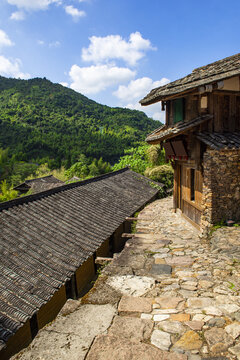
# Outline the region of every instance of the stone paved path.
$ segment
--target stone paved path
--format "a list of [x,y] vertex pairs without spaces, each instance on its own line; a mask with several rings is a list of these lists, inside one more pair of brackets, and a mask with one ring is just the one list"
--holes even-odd
[[[23,352],[17,359],[61,359],[112,360],[195,360],[206,359],[211,360],[240,359],[240,238],[240,228],[222,228],[213,233],[211,241],[201,240],[196,229],[182,218],[171,211],[172,197],[156,201],[145,208],[138,216],[137,231],[133,238],[128,240],[122,253],[114,257],[112,263],[105,267],[91,291],[82,299],[80,307],[76,300],[77,310],[74,310],[74,300],[70,301],[70,315],[57,318],[56,323],[63,327],[67,335],[72,317],[77,316],[79,311],[84,311],[85,306],[93,306],[93,314],[98,313],[103,319],[108,306],[108,324],[91,331],[88,343],[84,339],[71,343],[71,338],[62,339],[59,348],[52,345],[57,341],[50,336],[51,328],[55,323],[40,332],[28,350]],[[53,346],[53,357],[46,357],[46,350]],[[90,326],[82,322],[81,333]],[[47,329],[49,337],[41,337]],[[91,323],[94,327],[94,314]],[[34,346],[37,351],[34,357]]]
[[127,241],[125,248],[119,257],[115,258],[113,262],[105,268],[95,287],[94,291],[89,293],[84,301],[101,304],[109,302],[118,306],[118,312],[107,334],[97,336],[87,356],[87,360],[108,359],[174,359],[179,360],[222,359],[240,359],[240,297],[237,293],[240,289],[240,265],[238,253],[240,248],[240,228],[225,228],[217,230],[212,236],[212,243],[199,239],[198,232],[194,227],[178,215],[171,211],[172,199],[168,198],[156,201],[145,208],[138,216],[137,232],[133,238]]

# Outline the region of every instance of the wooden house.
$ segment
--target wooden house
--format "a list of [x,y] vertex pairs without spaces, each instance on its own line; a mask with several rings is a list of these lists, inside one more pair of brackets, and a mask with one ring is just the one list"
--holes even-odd
[[152,187],[152,181],[126,168],[121,170],[83,181],[72,183],[6,202],[0,204],[0,356],[0,360],[5,360],[28,345],[37,333],[45,324],[54,319],[68,298],[80,297],[86,285],[92,280],[96,273],[95,257],[107,257],[121,250],[125,239],[121,237],[122,233],[130,231],[130,223],[126,221],[126,217],[132,216],[147,203],[156,197],[158,190]]
[[240,53],[232,56],[199,68],[194,69],[191,74],[153,90],[139,102],[144,106],[160,102],[162,109],[166,111],[166,123],[148,135],[146,141],[150,144],[160,144],[164,147],[167,160],[171,161],[174,171],[174,210],[180,209],[183,215],[199,227],[205,232],[214,224],[223,220],[240,220]]

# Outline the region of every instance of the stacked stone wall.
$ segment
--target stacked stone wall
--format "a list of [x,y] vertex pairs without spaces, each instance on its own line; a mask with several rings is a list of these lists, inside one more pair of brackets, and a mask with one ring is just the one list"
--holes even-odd
[[240,220],[240,149],[230,150],[222,150],[220,151],[208,149],[204,154],[203,163],[203,188],[202,207],[203,209],[201,221],[201,229],[205,235],[211,226],[219,222],[232,219],[236,221]]

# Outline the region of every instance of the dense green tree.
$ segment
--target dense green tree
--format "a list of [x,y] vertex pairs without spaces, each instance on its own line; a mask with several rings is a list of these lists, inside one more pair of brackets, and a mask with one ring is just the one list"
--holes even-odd
[[81,153],[91,160],[102,158],[104,162],[115,163],[124,154],[124,150],[136,146],[143,141],[147,133],[159,126],[159,122],[149,118],[141,111],[119,108],[113,108],[99,104],[76,92],[59,84],[54,84],[45,79],[36,78],[30,80],[8,79],[0,76],[0,146],[4,149],[9,148],[9,156],[16,156],[14,160],[41,164],[47,162],[50,170],[64,165],[67,169],[77,162]]
[[5,179],[0,185],[0,202],[2,202],[6,201],[11,200],[17,197],[18,193],[17,191],[10,189],[10,188],[7,183]]
[[95,159],[91,162],[89,162],[89,161],[84,154],[81,154],[78,161],[69,168],[65,173],[65,174],[69,180],[70,179],[74,176],[76,176],[80,178],[80,179],[84,179],[84,178],[97,176],[112,171],[112,168],[110,164],[106,162],[105,163],[101,157],[99,160]]

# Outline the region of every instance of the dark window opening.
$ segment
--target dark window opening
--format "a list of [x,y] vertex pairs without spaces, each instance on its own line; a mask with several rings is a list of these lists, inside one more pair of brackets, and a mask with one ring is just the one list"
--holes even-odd
[[191,195],[191,201],[195,201],[195,170],[193,169],[192,168],[190,174],[191,188],[191,192],[190,197]]
[[180,98],[173,101],[173,121],[175,125],[177,123],[184,120],[184,98]]

